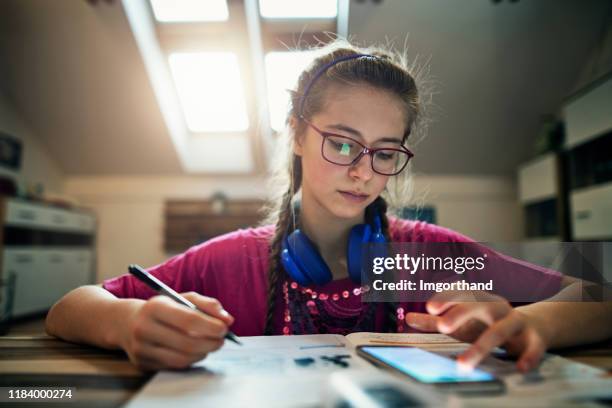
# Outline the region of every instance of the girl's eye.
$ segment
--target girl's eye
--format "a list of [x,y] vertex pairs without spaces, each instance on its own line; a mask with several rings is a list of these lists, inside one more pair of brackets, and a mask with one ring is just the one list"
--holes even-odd
[[329,141],[334,149],[334,150],[343,155],[350,155],[354,148],[353,144],[349,142],[344,140],[336,139],[329,137]]
[[376,152],[376,159],[380,160],[387,161],[395,159],[397,152],[393,151],[380,151]]

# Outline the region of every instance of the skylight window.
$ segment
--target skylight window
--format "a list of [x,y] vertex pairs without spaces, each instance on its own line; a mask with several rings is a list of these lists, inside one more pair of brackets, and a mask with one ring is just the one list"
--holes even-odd
[[241,81],[237,56],[228,52],[203,52],[199,53],[172,53],[169,58],[170,68],[188,128],[191,132],[220,132],[243,131],[247,130],[249,125],[242,83]]
[[265,63],[267,83],[268,104],[270,112],[270,122],[272,127],[275,131],[279,131],[283,129],[288,109],[290,98],[289,90],[295,88],[299,75],[315,57],[315,52],[311,51],[299,51],[295,52],[271,52],[265,55]]
[[156,19],[161,22],[183,22],[206,21],[224,21],[228,20],[229,14],[226,0],[150,0],[153,10]]
[[275,19],[294,18],[337,18],[338,9],[337,0],[259,0],[260,14],[265,18]]

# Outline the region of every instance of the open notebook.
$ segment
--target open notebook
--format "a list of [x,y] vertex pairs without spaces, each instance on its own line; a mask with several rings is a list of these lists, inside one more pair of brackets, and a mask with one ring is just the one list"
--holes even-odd
[[[234,375],[249,374],[271,375],[316,372],[327,373],[336,369],[345,369],[353,366],[366,367],[370,365],[353,355],[354,348],[359,345],[375,344],[382,345],[406,345],[445,348],[451,346],[452,350],[462,350],[461,343],[448,336],[441,334],[404,334],[357,332],[346,336],[329,334],[290,336],[258,336],[241,338],[243,346],[227,342],[219,352],[210,355],[194,366],[214,372]],[[344,363],[339,365],[338,359]]]
[[[264,406],[269,407],[320,406],[330,374],[338,371],[362,373],[369,370],[375,377],[379,370],[354,354],[354,348],[359,345],[399,345],[421,347],[437,353],[453,357],[470,346],[443,334],[392,334],[363,332],[345,336],[328,334],[318,335],[241,337],[243,347],[227,341],[219,350],[193,366],[190,370],[177,372],[165,371],[158,373],[136,396],[127,406],[131,408],[166,408],[170,405],[183,407],[220,406]],[[533,403],[535,398],[561,398],[561,390],[569,393],[592,392],[612,389],[612,379],[602,378],[602,370],[567,360],[558,356],[547,355],[535,380],[516,372],[514,361],[506,361],[490,357],[479,366],[504,378],[508,392],[504,397],[476,400],[491,405],[503,403],[513,406]]]

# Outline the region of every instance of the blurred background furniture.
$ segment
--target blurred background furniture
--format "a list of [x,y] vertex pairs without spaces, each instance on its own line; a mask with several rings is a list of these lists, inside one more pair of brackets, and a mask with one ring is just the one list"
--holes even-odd
[[95,282],[95,243],[96,221],[94,215],[86,211],[60,208],[41,203],[3,197],[0,201],[0,218],[2,225],[0,232],[1,279],[0,306],[4,322],[45,312],[62,296],[72,288]]

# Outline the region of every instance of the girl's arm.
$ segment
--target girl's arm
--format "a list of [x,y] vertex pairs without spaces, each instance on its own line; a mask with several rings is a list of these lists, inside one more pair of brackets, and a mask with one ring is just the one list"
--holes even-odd
[[532,320],[546,339],[549,348],[557,348],[591,342],[601,341],[612,337],[612,301],[594,302],[580,301],[584,288],[594,284],[577,279],[565,276],[562,281],[562,290],[554,296],[542,302],[535,303],[515,308]]
[[139,299],[119,299],[100,286],[87,285],[73,290],[60,299],[50,310],[46,318],[45,327],[48,334],[59,337],[65,340],[80,343],[85,343],[109,349],[116,349],[121,347],[120,338],[121,325],[127,316],[131,315],[144,301]]
[[[425,304],[429,314],[411,313],[406,314],[406,322],[411,326],[422,331],[435,331],[451,335],[465,341],[474,342],[458,359],[460,363],[473,367],[485,358],[493,348],[503,345],[509,352],[520,357],[517,363],[520,370],[526,371],[537,366],[546,349],[562,347],[600,341],[612,336],[612,302],[580,302],[581,286],[591,283],[564,277],[562,283],[563,289],[553,297],[527,306],[512,308],[509,302],[499,296],[484,292],[463,293],[456,291],[450,291],[437,294]],[[473,301],[479,297],[480,301]]]
[[142,369],[153,370],[164,368],[184,368],[205,357],[208,353],[221,347],[227,329],[233,322],[233,318],[225,311],[217,300],[191,292],[183,295],[205,313],[195,311],[178,304],[167,297],[157,296],[148,300],[132,299],[119,299],[99,286],[83,286],[68,293],[52,307],[46,319],[46,332],[69,341],[90,344],[106,348],[121,348],[125,350],[131,361]]

